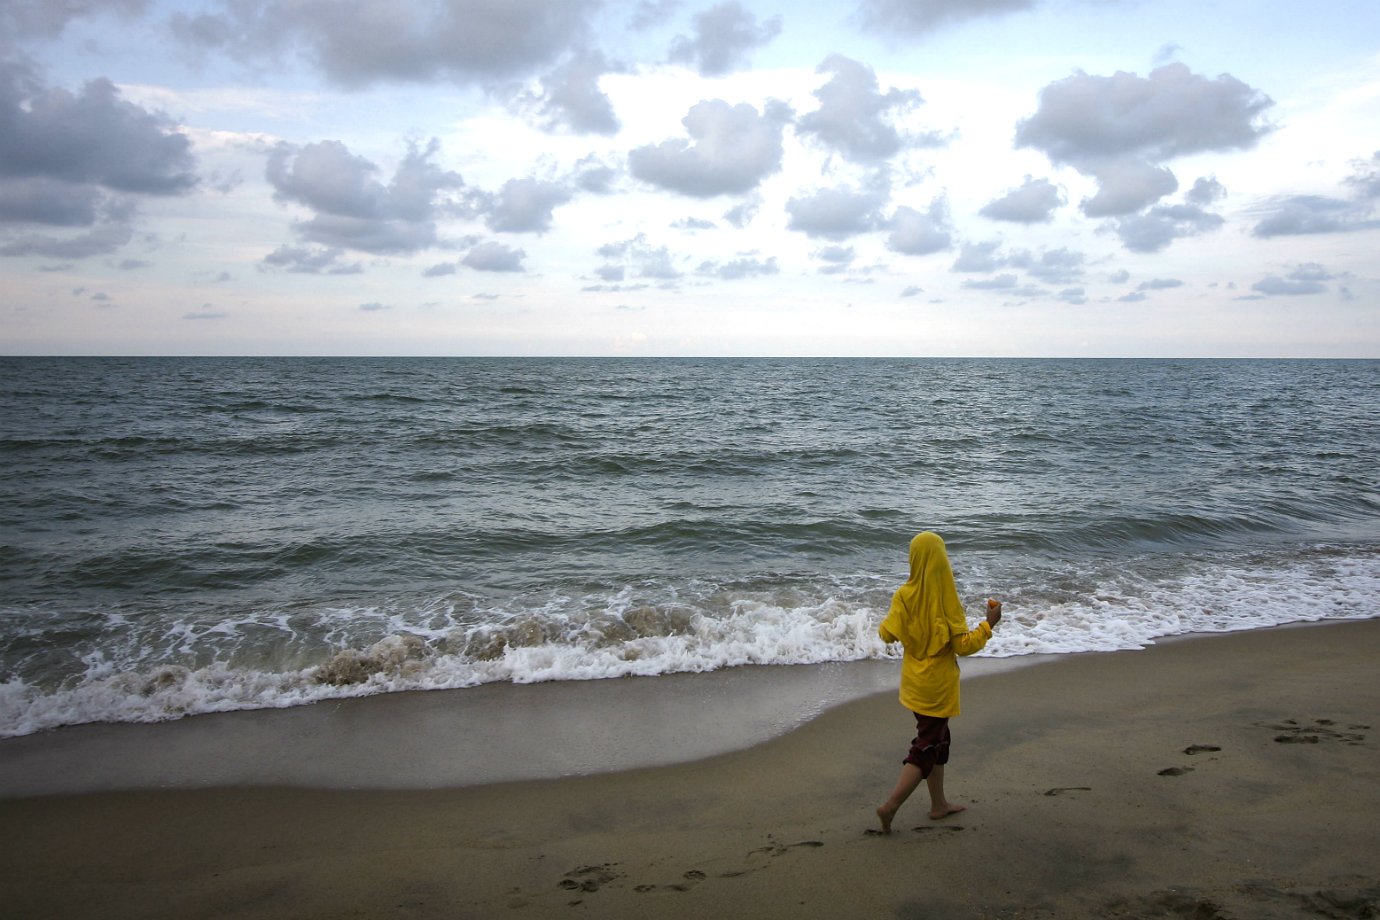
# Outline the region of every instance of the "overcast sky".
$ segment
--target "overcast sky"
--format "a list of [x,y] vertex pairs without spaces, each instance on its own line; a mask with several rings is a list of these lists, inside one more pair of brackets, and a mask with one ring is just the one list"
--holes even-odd
[[1380,3],[1364,0],[1211,3],[1204,0],[634,0],[183,0],[0,0],[0,352],[11,354],[318,354],[1380,356]]

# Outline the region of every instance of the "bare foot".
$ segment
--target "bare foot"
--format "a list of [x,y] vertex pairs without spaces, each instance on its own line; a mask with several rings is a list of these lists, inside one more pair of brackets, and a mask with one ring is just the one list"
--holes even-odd
[[896,809],[887,810],[887,806],[883,805],[876,808],[876,813],[880,821],[882,834],[890,834],[892,821],[896,812]]
[[941,820],[951,815],[959,813],[965,810],[967,806],[950,804],[946,803],[944,806],[934,809],[929,812],[929,817],[933,820]]

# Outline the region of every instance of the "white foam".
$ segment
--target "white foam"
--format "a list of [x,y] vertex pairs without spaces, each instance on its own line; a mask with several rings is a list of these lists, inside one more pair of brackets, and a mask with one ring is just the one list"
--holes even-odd
[[[307,666],[255,667],[218,661],[201,667],[159,664],[156,650],[113,643],[82,658],[84,673],[62,688],[40,688],[14,677],[0,684],[0,737],[20,735],[68,724],[101,721],[160,721],[197,713],[292,706],[321,700],[406,690],[463,688],[488,683],[586,680],[708,671],[745,665],[784,665],[896,657],[875,634],[889,592],[875,577],[818,584],[814,603],[808,587],[686,591],[680,602],[640,608],[628,588],[600,599],[559,597],[514,612],[486,611],[484,623],[464,625],[451,611],[426,610],[414,621],[396,611],[328,610],[318,622],[337,642],[331,659]],[[1079,570],[1072,581],[1089,589],[1069,590],[1069,571],[1032,575],[1028,586],[1005,597],[1006,620],[982,655],[997,657],[1139,648],[1165,636],[1253,629],[1293,622],[1370,617],[1369,601],[1380,589],[1380,553],[1321,547],[1299,554],[1177,561],[1171,573],[1154,560],[1140,567],[1157,575],[1136,574],[1135,567],[1109,562],[1104,571]],[[284,620],[181,628],[168,646],[196,655],[208,634],[239,640],[250,627],[280,631],[295,643],[303,641]],[[355,644],[349,640],[361,618],[387,633],[377,641]],[[984,568],[983,581],[1020,584],[1019,561],[1007,573]]]

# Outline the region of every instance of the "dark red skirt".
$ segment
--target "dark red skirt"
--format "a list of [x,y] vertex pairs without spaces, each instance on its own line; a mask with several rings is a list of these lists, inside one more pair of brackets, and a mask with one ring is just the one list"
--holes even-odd
[[948,719],[923,715],[915,713],[917,725],[917,734],[903,763],[912,764],[919,768],[923,777],[927,777],[936,765],[942,765],[948,763],[951,736],[948,726]]

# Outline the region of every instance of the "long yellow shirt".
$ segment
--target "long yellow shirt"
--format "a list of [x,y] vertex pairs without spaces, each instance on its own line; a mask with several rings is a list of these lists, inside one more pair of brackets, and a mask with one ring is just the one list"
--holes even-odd
[[912,539],[910,550],[911,577],[894,595],[888,614],[878,629],[884,642],[900,642],[904,648],[899,698],[902,705],[916,713],[938,717],[950,717],[959,715],[959,672],[957,657],[973,654],[983,648],[992,634],[990,624],[983,622],[970,631],[955,586],[943,541],[933,533],[925,532]]

